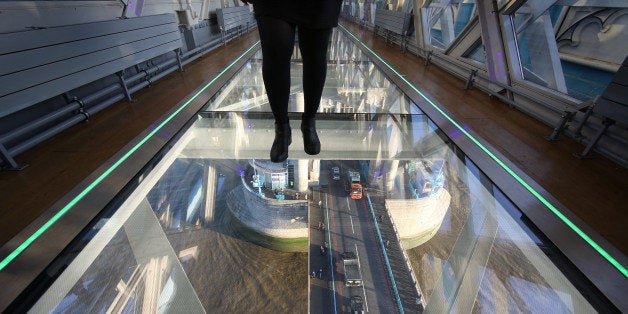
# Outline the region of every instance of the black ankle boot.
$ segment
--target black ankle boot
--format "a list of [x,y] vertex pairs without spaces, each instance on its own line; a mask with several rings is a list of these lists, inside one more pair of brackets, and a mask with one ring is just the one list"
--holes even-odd
[[273,162],[281,162],[285,161],[288,157],[288,149],[291,142],[291,129],[289,123],[279,124],[275,122],[275,137],[270,153],[270,160]]
[[302,118],[301,130],[303,135],[304,146],[304,150],[307,154],[311,155],[315,155],[319,154],[321,149],[321,145],[318,137],[316,132],[315,123],[315,118]]

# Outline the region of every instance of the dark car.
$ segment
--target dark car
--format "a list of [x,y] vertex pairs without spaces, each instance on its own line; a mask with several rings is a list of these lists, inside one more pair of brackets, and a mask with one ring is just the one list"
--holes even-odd
[[352,296],[350,301],[351,303],[351,309],[352,313],[364,313],[363,303],[363,299],[361,296],[355,295],[353,296]]

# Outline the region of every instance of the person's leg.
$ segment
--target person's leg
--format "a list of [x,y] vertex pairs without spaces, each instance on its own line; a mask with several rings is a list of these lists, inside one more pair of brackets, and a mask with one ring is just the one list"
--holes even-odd
[[291,132],[288,117],[288,109],[290,82],[290,60],[294,45],[295,25],[273,17],[267,16],[260,16],[258,19],[258,28],[261,42],[263,58],[262,72],[264,83],[273,115],[275,119],[275,139],[271,148],[270,157],[271,161],[276,162],[280,162],[286,160],[288,156],[288,147],[291,142]]
[[299,40],[299,47],[302,55],[303,63],[303,83],[305,102],[305,108],[303,116],[307,118],[314,118],[319,106],[323,88],[325,83],[327,68],[327,52],[332,29],[311,29],[300,27],[298,28]]
[[300,27],[298,28],[299,40],[299,46],[303,60],[303,79],[304,101],[305,108],[302,117],[301,129],[303,134],[305,152],[311,155],[317,155],[320,151],[320,142],[316,133],[315,122],[315,116],[320,104],[321,97],[326,78],[327,66],[327,52],[332,29],[311,29]]

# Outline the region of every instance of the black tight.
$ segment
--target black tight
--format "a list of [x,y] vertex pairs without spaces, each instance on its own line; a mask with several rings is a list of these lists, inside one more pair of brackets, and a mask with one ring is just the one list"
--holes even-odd
[[263,58],[262,75],[272,112],[277,123],[288,123],[288,108],[290,84],[290,62],[295,40],[295,28],[298,32],[299,46],[303,60],[303,87],[305,108],[302,118],[314,118],[318,109],[326,77],[327,63],[327,50],[331,33],[331,28],[325,29],[310,29],[302,27],[297,28],[296,24],[287,22],[280,19],[268,16],[259,16],[257,20],[261,42]]

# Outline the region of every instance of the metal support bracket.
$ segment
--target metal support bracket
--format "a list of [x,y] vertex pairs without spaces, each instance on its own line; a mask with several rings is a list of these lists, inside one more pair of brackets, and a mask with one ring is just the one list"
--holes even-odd
[[4,145],[0,143],[0,156],[4,162],[6,166],[1,169],[5,170],[18,171],[23,169],[27,167],[29,165],[19,165],[12,157],[8,151],[4,146]]
[[429,50],[425,59],[425,66],[428,66],[430,64],[430,60],[433,53],[430,49],[430,52]]
[[553,141],[557,140],[560,133],[564,130],[567,125],[567,122],[570,122],[575,115],[575,112],[569,111],[564,111],[563,115],[561,117],[560,123],[554,129],[551,135],[543,137],[549,141]]
[[78,113],[84,115],[87,121],[88,119],[89,121],[90,115],[85,109],[84,103],[77,97],[75,97],[74,96],[73,101],[78,103],[79,105]]
[[128,102],[133,102],[133,99],[132,99],[125,80],[124,79],[124,71],[120,71],[116,73],[119,79],[121,85],[123,89],[124,94]]
[[475,76],[477,75],[478,71],[479,70],[476,69],[472,70],[467,81],[467,83],[465,87],[465,90],[469,90],[472,88]]
[[582,120],[576,128],[574,137],[577,139],[583,138],[582,134],[580,133],[587,120],[592,113],[593,106],[597,103],[599,96],[598,96],[593,100],[584,102],[580,104],[575,109],[577,110],[571,111],[565,110],[561,118],[559,125],[554,128],[553,132],[550,136],[546,136],[545,139],[549,141],[553,141],[557,139],[561,132],[567,127],[568,127],[567,123],[572,121],[575,116],[577,112],[587,108],[587,110]]
[[583,152],[578,154],[579,153],[574,153],[573,155],[579,159],[590,158],[589,155],[590,152],[594,147],[605,132],[609,127],[615,123],[614,119],[606,118],[602,121],[603,127],[599,130],[598,131],[595,136],[587,146]]
[[180,48],[178,48],[174,50],[177,60],[180,73],[181,72],[183,72],[183,66],[181,61],[180,52]]
[[226,46],[225,33],[225,31],[223,27],[221,26],[219,27],[221,34],[223,46]]
[[406,52],[406,38],[407,40],[405,33],[404,31],[404,33],[401,37],[401,52],[404,53]]
[[587,106],[587,109],[582,120],[577,126],[574,132],[574,138],[579,139],[585,138],[581,132],[588,119],[591,115],[595,106],[597,103],[600,96],[598,95],[590,106]]
[[148,72],[148,70],[147,72],[144,68],[143,70],[140,71],[143,72],[144,72],[144,80],[149,81],[149,82],[149,86],[150,84],[149,78],[150,80],[150,76]]

